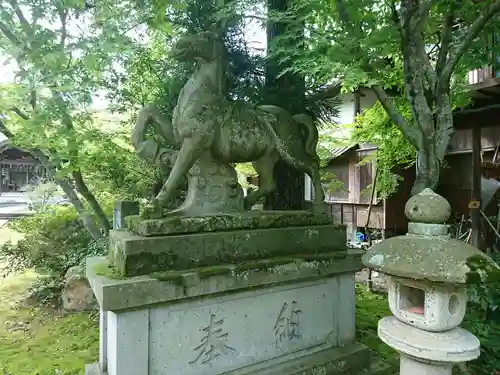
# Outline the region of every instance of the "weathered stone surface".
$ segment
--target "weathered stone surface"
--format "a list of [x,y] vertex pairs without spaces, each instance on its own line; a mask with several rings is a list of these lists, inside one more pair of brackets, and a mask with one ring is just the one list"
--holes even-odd
[[135,276],[167,271],[193,268],[269,258],[299,254],[315,254],[346,250],[344,226],[331,225],[244,230],[240,230],[151,237],[145,237],[139,236],[127,230],[111,230],[110,235],[110,248],[108,254],[111,264],[119,276]]
[[[275,279],[271,284],[262,279],[251,286],[224,291],[224,279],[230,279],[229,275],[190,280],[192,284],[182,288],[194,290],[204,283],[206,294],[185,296],[181,299],[150,303],[118,310],[100,311],[106,318],[106,356],[104,360],[109,375],[163,374],[204,375],[235,374],[301,374],[311,367],[342,373],[354,368],[346,359],[333,363],[338,346],[348,348],[354,343],[355,321],[354,273],[345,271],[325,276],[307,277],[305,262],[300,268],[305,273],[293,269],[276,271],[256,271]],[[124,304],[131,295],[125,283],[114,291]],[[366,356],[358,370],[368,367],[368,360]],[[245,276],[240,275],[241,282],[248,283]],[[287,281],[280,276],[291,273]]]
[[71,268],[67,271],[61,296],[63,308],[68,311],[81,311],[95,309],[97,306],[97,302],[93,292],[85,276],[85,272],[81,267],[77,266]]
[[466,283],[468,274],[471,270],[468,265],[468,261],[473,258],[479,258],[488,263],[495,268],[499,268],[492,260],[473,246],[458,240],[450,238],[447,234],[447,227],[441,223],[449,218],[449,203],[442,197],[436,194],[429,189],[425,189],[419,194],[411,198],[406,205],[406,213],[409,219],[417,222],[410,222],[408,227],[409,233],[405,236],[393,237],[373,245],[362,258],[363,263],[368,267],[387,274],[402,277],[448,283]]
[[[459,327],[443,332],[430,332],[419,329],[406,324],[393,317],[385,317],[378,322],[378,335],[383,342],[400,352],[415,358],[425,361],[432,361],[437,364],[466,362],[478,358],[480,354],[480,343],[477,337],[476,337],[469,332]],[[410,372],[404,372],[404,374],[413,374]],[[411,341],[407,339],[411,337]]]
[[457,283],[465,283],[467,279],[467,274],[470,270],[466,263],[470,257],[479,256],[485,259],[490,259],[478,250],[464,242],[444,236],[427,237],[408,234],[404,236],[392,237],[374,245],[362,258],[364,264],[368,267],[389,275],[440,282]]
[[420,223],[427,223],[444,224],[449,218],[451,214],[451,207],[448,201],[441,196],[435,193],[430,189],[424,189],[422,192],[410,198],[405,205],[405,213],[407,217],[411,222]]
[[291,226],[327,225],[332,223],[332,219],[325,215],[316,215],[311,212],[305,211],[250,211],[250,212],[230,214],[220,214],[192,217],[171,217],[160,219],[143,219],[139,216],[129,216],[125,219],[128,227],[132,232],[142,236],[155,236],[204,232],[210,232],[241,229],[254,229],[277,228]]
[[[324,193],[320,179],[320,160],[316,151],[318,131],[311,117],[305,114],[293,115],[282,108],[271,105],[255,105],[246,101],[227,99],[221,84],[227,67],[224,58],[224,42],[219,33],[211,31],[203,31],[180,37],[171,50],[171,57],[181,61],[197,61],[196,67],[180,94],[171,117],[163,115],[157,106],[147,105],[139,112],[133,132],[132,142],[138,154],[166,171],[170,169],[169,177],[154,200],[140,214],[146,218],[160,218],[164,216],[166,205],[175,195],[176,190],[186,177],[188,181],[188,193],[185,201],[174,213],[180,216],[190,216],[248,210],[263,197],[277,188],[274,173],[275,165],[280,159],[306,173],[311,177],[315,191],[314,204],[315,210],[325,210]],[[259,189],[244,197],[232,163],[253,161],[261,182]],[[158,124],[157,133],[163,137],[167,148],[154,141],[146,138],[147,130],[154,123]]]
[[[224,265],[217,269],[220,272],[206,272],[207,268],[188,270],[159,274],[132,277],[121,279],[106,276],[106,270],[110,270],[108,260],[104,257],[96,257],[87,259],[87,276],[101,308],[104,311],[128,309],[146,305],[197,297],[202,297],[217,293],[225,293],[261,287],[269,287],[273,285],[325,277],[343,273],[352,273],[362,268],[360,258],[363,251],[351,250],[344,254],[337,252],[326,254],[321,254],[316,260],[306,255],[288,259],[287,263],[279,263],[276,259],[264,260],[260,264],[250,263],[238,265]],[[286,262],[282,257],[279,262]],[[346,256],[339,257],[339,253]],[[269,264],[265,268],[262,264]]]
[[113,229],[126,228],[125,217],[133,215],[139,215],[139,203],[135,201],[119,201],[115,202],[113,214]]
[[[303,357],[295,358],[287,362],[278,364],[270,364],[266,367],[255,371],[235,370],[224,374],[226,375],[366,375],[392,375],[392,372],[387,372],[389,366],[383,365],[376,367],[371,366],[368,370],[370,359],[370,353],[367,347],[358,343],[357,343],[338,348],[333,348],[316,353]],[[101,371],[98,363],[85,366],[85,375],[108,375]]]

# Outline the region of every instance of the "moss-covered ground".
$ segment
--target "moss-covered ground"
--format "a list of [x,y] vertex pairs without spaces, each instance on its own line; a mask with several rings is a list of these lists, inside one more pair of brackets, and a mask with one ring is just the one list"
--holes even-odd
[[[67,314],[45,308],[29,305],[26,301],[28,289],[37,276],[33,271],[27,271],[21,274],[11,275],[0,279],[0,374],[13,375],[71,375],[84,374],[84,364],[96,362],[98,355],[98,318],[96,313],[88,313]],[[357,289],[357,330],[358,340],[366,344],[382,359],[392,365],[397,365],[398,358],[395,352],[380,341],[376,333],[377,321],[382,317],[390,314],[385,297],[366,292],[360,285]],[[5,233],[5,229],[0,229],[0,242],[12,234]]]
[[387,298],[383,295],[371,293],[367,291],[365,286],[358,284],[356,287],[357,304],[356,309],[356,330],[357,340],[368,346],[373,352],[373,356],[377,357],[394,368],[398,368],[399,364],[399,354],[380,340],[377,335],[377,326],[378,322],[382,317],[392,315],[389,309]]
[[[55,310],[31,305],[26,301],[29,287],[37,277],[36,273],[29,270],[23,273],[5,276],[0,274],[0,375],[69,375],[84,374],[84,364],[96,361],[98,353],[98,321],[96,313],[64,314]],[[0,243],[9,240],[17,240],[19,235],[4,227],[0,231]]]

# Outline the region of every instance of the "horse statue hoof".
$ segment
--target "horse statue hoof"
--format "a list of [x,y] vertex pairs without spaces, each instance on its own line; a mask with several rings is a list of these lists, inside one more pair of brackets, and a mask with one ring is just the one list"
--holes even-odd
[[244,198],[244,203],[243,201],[244,206],[244,210],[249,211],[251,210],[254,204],[247,199],[248,197],[248,196]]
[[159,219],[163,217],[163,210],[159,205],[154,203],[150,203],[145,207],[144,208],[140,215],[142,219]]

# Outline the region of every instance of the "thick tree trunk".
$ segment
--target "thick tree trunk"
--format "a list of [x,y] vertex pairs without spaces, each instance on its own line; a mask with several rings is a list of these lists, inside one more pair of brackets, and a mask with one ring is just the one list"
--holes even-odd
[[416,169],[416,179],[412,189],[412,195],[417,194],[427,187],[435,191],[438,186],[440,175],[440,169],[447,151],[449,143],[454,132],[451,103],[448,92],[438,93],[436,97],[436,115],[432,117],[435,119],[430,123],[420,124],[419,128],[424,129],[424,135],[421,146],[418,147]]
[[426,148],[418,150],[417,154],[416,171],[416,178],[411,193],[412,195],[416,195],[426,188],[434,190],[436,189],[439,181],[440,169],[440,163],[435,152],[433,150],[434,148],[432,144]]
[[62,189],[72,204],[79,215],[81,221],[84,226],[88,231],[91,235],[93,239],[97,241],[103,239],[104,236],[100,229],[96,224],[90,212],[88,212],[69,182],[64,179],[55,178],[56,181]]
[[[279,76],[280,72],[287,67],[273,59],[268,59],[266,66],[266,96],[265,100],[266,104],[271,104],[279,106],[289,111],[293,114],[302,113],[305,109],[304,99],[305,97],[305,79],[292,73],[287,73]],[[280,210],[298,210],[304,208],[305,194],[305,181],[304,174],[282,161],[276,164],[275,175],[277,188],[275,192],[266,197],[265,206],[266,209]],[[273,41],[273,39],[289,31],[285,23],[275,22],[270,22],[267,27],[267,39],[268,47]],[[268,0],[268,11],[275,12],[282,12],[287,10],[287,0]],[[303,30],[298,30],[297,36],[300,40],[294,41],[298,44],[303,43]]]

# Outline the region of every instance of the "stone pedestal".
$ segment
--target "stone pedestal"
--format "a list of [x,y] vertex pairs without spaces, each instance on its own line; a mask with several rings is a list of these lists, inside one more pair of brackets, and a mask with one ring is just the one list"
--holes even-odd
[[100,306],[100,363],[87,366],[86,375],[312,375],[356,374],[368,370],[370,363],[368,348],[355,342],[355,272],[362,268],[360,251],[346,251],[345,226],[332,224],[325,216],[302,211],[230,214],[145,220],[137,216],[126,217],[127,229],[111,230],[108,256],[87,259],[87,277]]
[[400,375],[452,375],[452,365],[469,361],[478,358],[480,344],[478,339],[468,331],[458,327],[442,332],[431,332],[422,330],[404,323],[394,317],[385,317],[378,323],[378,334],[381,340],[401,353],[400,366]]
[[108,260],[102,257],[90,258],[87,265],[87,275],[101,308],[100,360],[98,364],[86,366],[86,375],[106,374],[111,375],[205,375],[229,374],[234,375],[355,374],[369,367],[369,354],[367,348],[354,342],[355,328],[355,305],[354,272],[361,268],[360,254],[355,252],[340,251],[318,255],[318,260],[297,259],[281,264],[267,260],[246,269],[232,265],[232,272],[211,275],[209,268],[178,272],[163,279],[150,276],[138,276],[119,280],[101,274],[107,267]]

